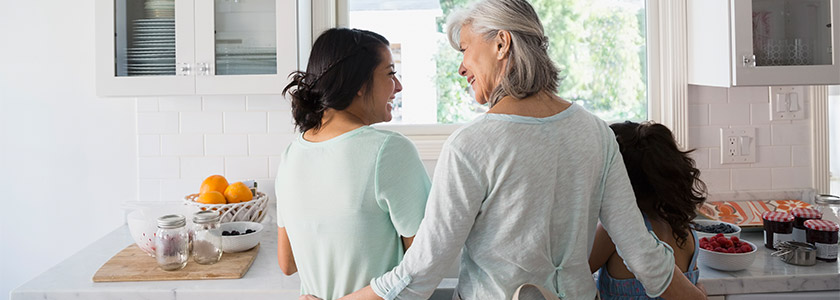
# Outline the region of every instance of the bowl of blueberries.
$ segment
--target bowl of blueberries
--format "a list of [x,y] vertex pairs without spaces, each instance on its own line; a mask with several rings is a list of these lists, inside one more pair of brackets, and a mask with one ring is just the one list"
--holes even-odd
[[222,250],[225,252],[242,252],[253,248],[260,242],[263,226],[261,223],[245,221],[240,221],[236,222],[221,223],[222,237]]
[[705,237],[712,237],[718,234],[718,233],[722,233],[727,239],[733,236],[740,237],[741,228],[737,225],[730,223],[720,221],[710,220],[694,220],[694,224],[690,226],[695,230],[698,239]]

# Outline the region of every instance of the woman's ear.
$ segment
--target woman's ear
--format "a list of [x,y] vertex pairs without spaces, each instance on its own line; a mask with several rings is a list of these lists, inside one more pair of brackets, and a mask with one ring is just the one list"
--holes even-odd
[[501,60],[507,57],[509,53],[511,44],[511,36],[509,31],[505,30],[499,30],[494,41],[496,44],[497,55],[497,59]]

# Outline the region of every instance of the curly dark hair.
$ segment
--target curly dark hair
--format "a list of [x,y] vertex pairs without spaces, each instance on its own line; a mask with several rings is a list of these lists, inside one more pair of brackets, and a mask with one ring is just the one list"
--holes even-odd
[[694,160],[687,155],[694,150],[681,151],[674,140],[672,133],[666,126],[650,122],[638,123],[628,121],[609,125],[615,134],[640,210],[649,216],[664,220],[671,226],[674,237],[679,246],[683,246],[689,235],[690,225],[696,216],[695,209],[706,200],[706,184],[699,178],[700,172],[695,166]]

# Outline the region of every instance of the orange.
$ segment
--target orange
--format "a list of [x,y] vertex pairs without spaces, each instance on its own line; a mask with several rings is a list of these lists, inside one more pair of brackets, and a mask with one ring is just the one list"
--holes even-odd
[[211,191],[200,194],[196,201],[205,204],[225,204],[226,202],[225,196],[223,194],[216,191]]
[[224,192],[224,195],[228,203],[235,203],[244,202],[252,200],[253,196],[249,188],[244,183],[240,182],[235,182],[235,183],[228,185]]
[[220,193],[224,193],[226,188],[228,187],[228,183],[225,177],[221,175],[213,175],[208,177],[203,181],[201,185],[199,194],[203,194],[210,191],[216,191]]

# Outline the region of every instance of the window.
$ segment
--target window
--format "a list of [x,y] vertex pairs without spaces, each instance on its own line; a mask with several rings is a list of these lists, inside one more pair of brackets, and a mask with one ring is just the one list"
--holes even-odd
[[[540,16],[550,41],[549,54],[558,65],[564,78],[557,95],[583,106],[606,121],[641,120],[648,119],[647,64],[645,0],[531,0],[532,4]],[[450,47],[444,34],[446,17],[453,9],[465,6],[470,0],[346,0],[346,26],[374,31],[383,35],[391,41],[394,57],[404,88],[395,101],[392,124],[455,124],[469,121],[489,108],[474,102],[465,79],[457,74],[462,55]]]

